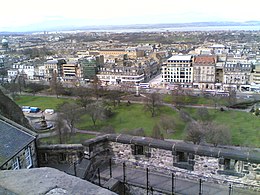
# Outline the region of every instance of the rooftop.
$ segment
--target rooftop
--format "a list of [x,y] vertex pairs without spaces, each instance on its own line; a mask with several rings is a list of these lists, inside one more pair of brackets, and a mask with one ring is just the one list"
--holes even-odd
[[19,125],[15,123],[8,120],[8,122],[0,118],[0,147],[0,166],[1,166],[11,158],[18,152],[21,150],[35,139],[35,136],[30,134],[27,132],[22,130]]
[[216,56],[199,56],[195,57],[194,63],[201,63],[214,64],[216,62],[215,57]]
[[168,60],[172,61],[182,61],[180,60],[184,61],[188,61],[191,60],[192,56],[193,55],[175,55],[173,56],[167,60],[170,61]]

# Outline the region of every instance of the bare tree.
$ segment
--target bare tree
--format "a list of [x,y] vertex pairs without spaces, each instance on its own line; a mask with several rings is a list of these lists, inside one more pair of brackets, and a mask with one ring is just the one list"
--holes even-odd
[[190,122],[194,119],[190,116],[191,115],[183,110],[181,110],[179,111],[181,119],[185,122],[188,123],[186,122]]
[[199,144],[204,140],[205,136],[205,130],[203,128],[202,124],[198,122],[194,121],[188,123],[185,129],[186,131],[186,136],[185,140],[190,141],[191,141],[195,144]]
[[105,112],[104,112],[105,110],[103,106],[103,103],[98,101],[97,101],[93,103],[88,105],[87,108],[87,112],[91,118],[92,121],[94,126],[96,126],[96,122],[97,120],[101,120],[105,118]]
[[17,82],[20,95],[21,93],[25,87],[25,76],[22,74],[17,76]]
[[149,111],[150,112],[152,117],[156,116],[157,110],[158,112],[162,104],[161,100],[161,96],[160,95],[156,93],[153,93],[146,96],[148,97],[145,100],[145,110]]
[[164,139],[164,135],[163,134],[160,130],[160,127],[156,124],[155,124],[152,131],[152,136],[150,136],[156,139]]
[[177,109],[181,109],[182,106],[188,103],[193,99],[191,98],[190,98],[192,94],[191,90],[189,89],[184,89],[180,87],[182,86],[178,86],[178,88],[174,89],[172,92],[172,101],[175,106]]
[[42,84],[33,82],[30,82],[26,84],[27,91],[28,90],[32,93],[33,93],[34,96],[37,92],[43,91],[42,90],[46,89],[46,86]]
[[75,133],[75,131],[74,127],[76,122],[80,120],[80,116],[82,115],[82,110],[80,106],[75,103],[66,102],[62,104],[60,104],[58,109],[60,112],[63,118],[66,120],[71,132],[71,133]]
[[215,147],[216,146],[220,144],[224,144],[226,145],[231,143],[231,133],[229,129],[224,125],[220,125],[213,122],[212,122],[205,124],[206,134],[206,140],[208,143],[212,143]]
[[198,120],[205,122],[210,120],[210,115],[207,108],[205,107],[201,107],[203,108],[198,108],[197,111],[197,116]]
[[103,90],[101,86],[101,82],[97,76],[94,76],[93,83],[92,81],[92,86],[93,92],[97,100],[98,100],[101,94],[102,94],[102,90]]
[[57,113],[57,115],[55,119],[55,130],[57,131],[59,139],[59,143],[62,144],[67,143],[68,135],[68,128],[66,126],[64,119],[61,115],[62,114]]
[[84,107],[86,109],[88,104],[92,103],[93,102],[88,89],[84,87],[80,86],[76,88],[75,87],[73,93],[76,97],[77,95],[77,100],[80,106]]
[[174,120],[172,120],[174,119],[166,115],[162,115],[160,118],[160,121],[159,126],[167,133],[171,131],[173,132],[176,127],[176,124]]
[[114,107],[115,107],[120,104],[120,91],[116,90],[110,90],[112,91],[108,91],[108,98],[112,103]]
[[62,94],[62,93],[64,90],[63,86],[60,80],[58,79],[57,74],[55,71],[52,75],[52,77],[50,81],[50,86],[52,93],[54,93],[56,95],[57,99],[59,95]]
[[181,107],[184,103],[183,97],[184,93],[185,92],[181,89],[180,85],[178,88],[173,90],[172,93],[172,100],[174,104],[177,109],[180,109]]
[[186,140],[191,141],[195,144],[199,144],[203,141],[205,141],[214,145],[215,146],[219,145],[220,144],[230,144],[231,142],[231,135],[230,131],[226,126],[217,124],[213,122],[209,122],[205,123],[206,122],[201,122],[193,121],[188,124],[186,128],[187,133],[186,136]]
[[236,90],[231,88],[228,89],[229,94],[227,98],[228,106],[230,106],[236,103],[237,100],[236,95]]

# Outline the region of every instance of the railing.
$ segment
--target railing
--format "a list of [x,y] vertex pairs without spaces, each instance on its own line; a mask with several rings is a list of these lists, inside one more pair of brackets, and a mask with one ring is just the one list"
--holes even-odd
[[145,170],[147,167],[150,170],[156,171],[157,174],[167,175],[171,177],[173,173],[175,176],[180,178],[192,180],[196,179],[199,183],[200,181],[208,183],[217,184],[228,185],[231,191],[234,187],[236,187],[246,189],[251,189],[256,191],[260,191],[260,185],[255,185],[244,183],[239,182],[225,179],[221,179],[212,177],[204,176],[206,175],[200,174],[192,173],[192,171],[185,171],[180,169],[176,170],[171,169],[166,167],[160,167],[149,164],[144,164],[139,162],[135,162],[113,158],[112,157],[112,161],[116,164],[124,164],[128,166],[129,167],[136,169],[141,168],[139,169]]

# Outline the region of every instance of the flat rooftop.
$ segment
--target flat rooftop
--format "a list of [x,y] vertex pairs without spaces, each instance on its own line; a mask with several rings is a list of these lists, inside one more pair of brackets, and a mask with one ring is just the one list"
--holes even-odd
[[192,56],[193,55],[176,55],[172,56],[172,57],[167,60],[169,61],[187,61],[191,60]]

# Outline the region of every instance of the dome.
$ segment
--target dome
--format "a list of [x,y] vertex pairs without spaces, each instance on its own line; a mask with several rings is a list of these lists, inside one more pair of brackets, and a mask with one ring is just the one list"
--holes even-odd
[[2,39],[2,43],[8,43],[8,40],[6,39]]

